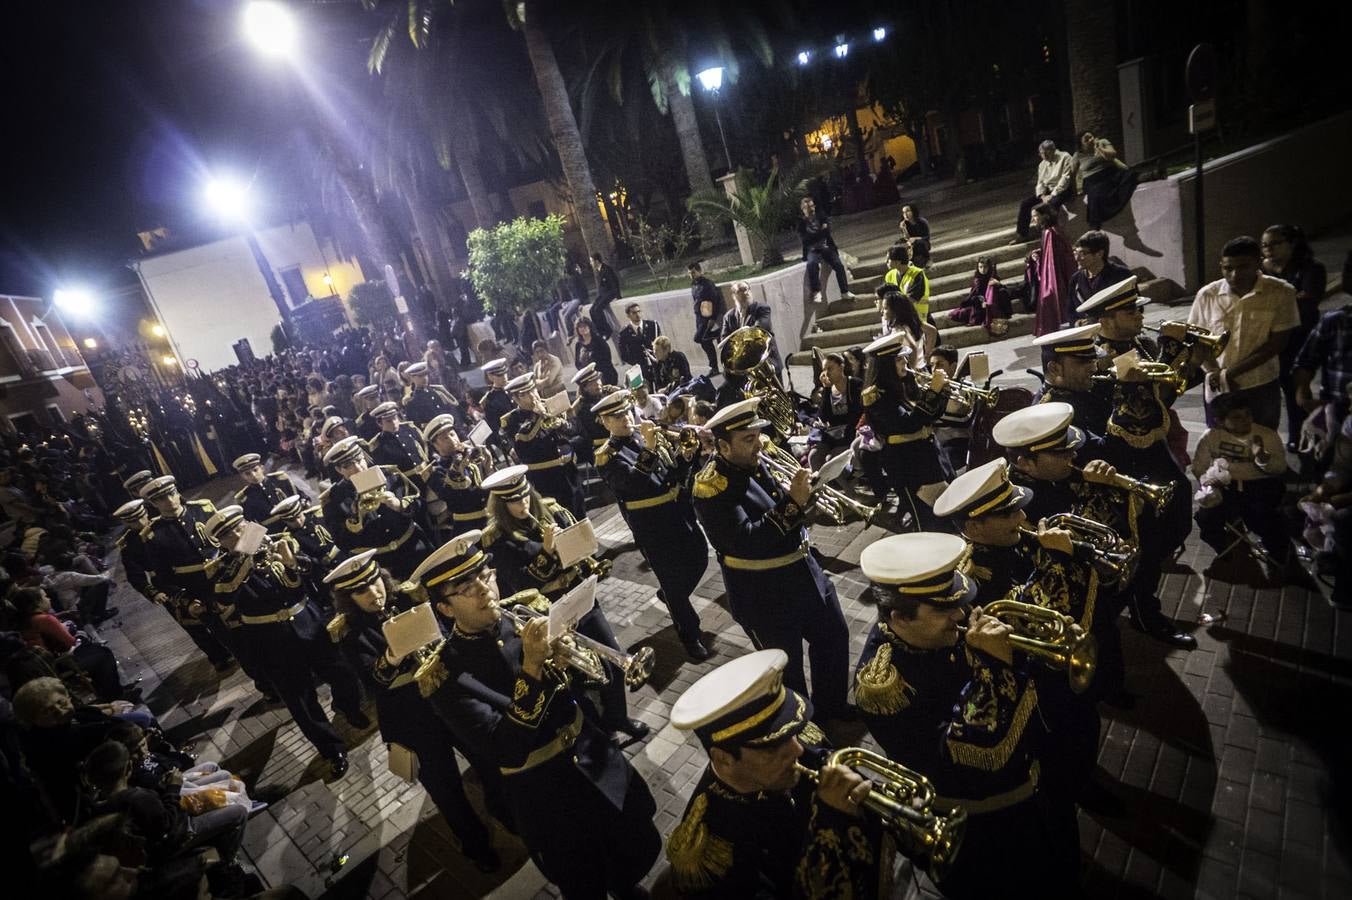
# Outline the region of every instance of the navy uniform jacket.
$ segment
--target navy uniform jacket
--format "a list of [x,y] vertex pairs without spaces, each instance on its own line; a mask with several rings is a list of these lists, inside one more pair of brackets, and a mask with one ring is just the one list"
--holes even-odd
[[941,394],[933,391],[922,391],[915,402],[896,396],[891,390],[881,390],[873,385],[862,391],[862,400],[871,426],[878,440],[885,446],[908,443],[912,440],[920,439],[925,429],[932,427],[944,413],[946,405]]
[[497,387],[492,387],[485,392],[481,400],[481,405],[485,420],[489,425],[495,435],[501,431],[504,419],[515,407],[515,403],[504,389]]
[[207,536],[206,523],[216,509],[209,500],[189,500],[184,502],[181,514],[175,518],[160,516],[152,520],[140,533],[139,537],[146,549],[146,555],[156,584],[167,593],[177,592],[191,599],[206,602],[213,592],[208,570],[218,551]]
[[603,397],[618,390],[615,385],[603,384],[597,397],[586,397],[580,393],[573,403],[572,408],[584,446],[578,456],[587,463],[594,460],[595,451],[607,441],[609,433],[599,420],[598,416],[592,412],[590,407]]
[[700,528],[690,501],[689,488],[691,464],[677,452],[672,455],[665,446],[655,450],[641,446],[635,435],[622,438],[611,437],[597,450],[596,461],[600,473],[617,498],[636,541],[643,547],[655,569],[665,566],[669,559],[675,567],[690,570],[695,585],[704,570],[708,547]]
[[236,503],[242,507],[245,519],[261,524],[271,529],[278,520],[271,515],[271,510],[279,503],[291,495],[299,495],[306,503],[310,499],[307,493],[298,489],[287,474],[281,472],[267,473],[263,482],[256,484],[247,484],[234,495]]
[[[288,570],[264,550],[251,556],[228,552],[222,554],[220,564],[213,573],[213,586],[216,602],[223,618],[232,626],[245,625],[250,642],[274,643],[296,637],[306,640],[325,638],[323,615],[308,602],[300,569]],[[288,609],[295,611],[290,619],[262,623],[249,622],[252,617],[269,617]],[[283,536],[273,540],[290,540]],[[293,552],[299,552],[293,542]]]
[[406,392],[402,402],[402,407],[406,417],[420,428],[424,426],[434,417],[441,414],[449,414],[453,416],[457,426],[463,425],[464,419],[463,410],[453,396],[441,385],[429,385],[421,387],[410,387]]
[[694,489],[694,509],[719,560],[727,590],[735,606],[759,598],[776,602],[793,599],[820,602],[827,598],[831,589],[821,568],[808,551],[806,511],[781,490],[762,461],[753,472],[743,471],[717,455],[696,477]]
[[[386,476],[386,488],[401,499],[401,508],[398,512],[382,504],[370,511],[361,511],[352,483],[345,479],[335,484],[325,495],[322,508],[323,525],[344,553],[350,555],[369,549],[379,549],[382,556],[399,551],[410,542],[422,544],[422,536],[415,519],[420,490],[394,467],[383,466]],[[410,571],[396,573],[397,577],[407,577]],[[420,559],[413,562],[415,568]]]
[[393,466],[406,476],[411,478],[415,476],[414,470],[426,463],[428,459],[427,450],[422,436],[414,426],[402,421],[395,432],[380,431],[369,443],[372,458],[375,463],[382,466]]
[[438,524],[448,529],[453,536],[472,529],[481,529],[486,526],[488,493],[481,486],[483,475],[477,464],[468,461],[464,454],[459,454],[448,462],[439,458],[428,472],[425,480],[430,494],[434,494],[439,501],[445,504],[445,509]]
[[[592,704],[579,704],[571,684],[571,670],[552,671],[547,667],[539,681],[522,671],[522,644],[513,625],[503,618],[492,631],[471,636],[454,629],[436,656],[423,666],[417,677],[421,691],[448,725],[473,765],[494,788],[500,782],[518,832],[547,877],[557,880],[575,866],[592,867],[617,864],[616,857],[569,858],[558,849],[577,846],[576,829],[602,829],[604,821],[622,819],[621,828],[607,830],[637,848],[599,846],[621,855],[644,856],[649,844],[651,856],[615,878],[616,883],[635,883],[647,873],[661,845],[650,818],[654,808],[649,791],[622,753],[584,711]],[[532,599],[518,595],[505,600],[506,605]],[[647,804],[633,804],[636,791],[647,798]],[[531,603],[539,608],[538,594]]]
[[[556,554],[544,551],[542,527],[538,521],[515,521],[511,531],[503,530],[496,521],[490,522],[481,539],[483,548],[492,553],[503,594],[513,594],[531,589],[539,591],[552,600],[560,598],[568,590],[594,572],[601,574],[608,571],[609,562],[601,563],[589,557],[568,568],[562,567]],[[547,496],[543,501],[547,514],[551,516],[556,526],[561,529],[575,524],[576,520],[567,509]]]
[[572,454],[571,445],[568,439],[566,419],[515,408],[502,419],[503,437],[511,442],[519,460],[533,470],[559,465],[565,462],[571,462]]
[[129,527],[119,536],[116,545],[120,551],[127,583],[149,600],[159,591],[154,586],[150,572],[151,568],[147,547],[141,536],[140,531]]
[[[878,895],[879,830],[876,818],[849,816],[815,800],[815,785],[804,777],[791,792],[743,794],[719,780],[712,767],[707,765],[678,824],[668,839],[667,851],[675,887],[682,897],[706,900],[779,900],[792,897],[853,897],[865,900]],[[804,744],[803,764],[816,768],[824,763],[827,752],[819,746],[823,735],[810,722],[798,739]]]
[[[1106,434],[1109,417],[1112,411],[1112,404],[1109,392],[1100,386],[1101,382],[1096,381],[1093,389],[1087,392],[1075,391],[1062,387],[1045,385],[1036,402],[1067,402],[1073,407],[1074,413],[1072,424],[1084,431],[1092,443],[1095,437],[1100,439]],[[1082,450],[1078,457],[1082,460],[1095,457],[1087,457]]]
[[945,799],[969,801],[972,809],[1009,805],[1030,797],[1036,780],[1029,768],[1043,734],[1034,714],[1038,707],[1038,691],[1016,656],[1013,668],[960,642],[952,647],[928,651],[912,647],[880,622],[871,629],[855,672],[856,701],[870,732],[888,757],[926,776]]
[[364,440],[369,442],[376,434],[380,430],[377,421],[370,415],[369,410],[358,414],[354,423],[356,429],[354,433]]

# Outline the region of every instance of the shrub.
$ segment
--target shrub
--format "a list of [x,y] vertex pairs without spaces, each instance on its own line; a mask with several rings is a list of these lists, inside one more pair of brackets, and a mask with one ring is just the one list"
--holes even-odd
[[475,291],[495,311],[521,312],[544,308],[552,301],[552,292],[565,273],[566,252],[563,236],[564,218],[557,214],[541,219],[524,217],[486,229],[476,229],[468,235],[470,275]]

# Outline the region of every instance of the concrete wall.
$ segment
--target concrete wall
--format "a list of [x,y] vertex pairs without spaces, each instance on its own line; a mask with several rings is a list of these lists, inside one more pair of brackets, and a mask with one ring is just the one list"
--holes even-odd
[[[798,263],[766,275],[745,279],[751,287],[753,301],[769,305],[772,315],[772,328],[782,358],[801,349],[801,337],[810,326],[817,310],[811,303],[807,287],[806,264]],[[691,291],[686,281],[678,289],[637,297],[626,297],[612,303],[611,310],[618,322],[625,323],[624,308],[632,302],[640,303],[643,318],[657,321],[665,335],[670,338],[674,349],[687,354],[693,375],[703,374],[706,369],[706,358],[703,350],[694,340],[695,321]],[[727,310],[732,307],[731,282],[719,282]],[[833,276],[828,283],[824,274],[827,301],[839,297]],[[820,308],[824,314],[826,302]]]
[[[1199,270],[1195,247],[1195,168],[1139,186],[1128,209],[1106,224],[1104,230],[1112,236],[1112,253],[1122,258],[1131,268],[1173,283],[1175,296],[1194,292],[1200,284],[1219,278],[1219,253],[1226,240],[1244,233],[1258,238],[1264,227],[1279,223],[1297,224],[1312,234],[1346,220],[1352,212],[1352,179],[1346,172],[1348,158],[1352,158],[1352,113],[1344,113],[1204,164],[1206,235],[1205,257]],[[1068,230],[1072,239],[1086,230],[1082,203],[1070,207],[1076,215]]]
[[[206,371],[237,363],[231,344],[247,337],[255,354],[262,357],[272,352],[270,333],[281,317],[245,238],[236,236],[204,245],[136,261],[151,303],[163,323],[180,360],[196,359]],[[300,305],[286,290],[279,271],[299,265],[309,295],[320,298],[335,293],[345,298],[354,285],[364,280],[359,267],[321,249],[307,222],[261,230],[256,237],[290,306]],[[322,281],[326,271],[334,281],[331,287]]]

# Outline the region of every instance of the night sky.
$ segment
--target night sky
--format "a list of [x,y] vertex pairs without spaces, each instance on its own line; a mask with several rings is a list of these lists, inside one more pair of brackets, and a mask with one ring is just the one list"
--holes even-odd
[[[287,180],[277,175],[280,153],[297,126],[302,89],[287,66],[260,61],[242,40],[238,24],[240,0],[82,0],[76,3],[5,3],[0,18],[6,39],[5,138],[0,144],[5,178],[0,197],[0,292],[50,297],[54,286],[79,282],[93,286],[117,277],[120,264],[140,251],[136,231],[167,223],[179,233],[212,226],[200,203],[201,184],[207,171],[228,171],[259,179],[259,186]],[[350,35],[326,48],[313,41],[303,51],[360,83],[366,80],[363,49]],[[308,11],[327,20],[351,14],[337,7],[315,6]]]

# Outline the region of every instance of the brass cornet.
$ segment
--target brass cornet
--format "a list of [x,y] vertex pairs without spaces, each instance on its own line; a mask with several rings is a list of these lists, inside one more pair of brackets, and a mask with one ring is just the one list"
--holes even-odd
[[[552,647],[555,655],[563,666],[574,669],[592,681],[603,684],[611,680],[604,663],[609,662],[621,671],[628,689],[635,690],[647,681],[653,672],[655,652],[651,647],[643,647],[632,654],[626,654],[575,631],[571,631],[554,639]],[[507,607],[499,607],[500,613],[511,622],[520,633],[526,623],[534,619],[548,617],[547,613],[538,612],[522,603]]]
[[[951,390],[959,400],[969,406],[973,406],[979,401],[993,407],[997,403],[999,395],[999,388],[983,388],[970,381],[949,377],[945,386],[945,391]],[[930,390],[933,378],[933,373],[923,370],[909,369],[917,384],[923,390]]]
[[[1077,540],[1091,545],[1095,552],[1095,568],[1103,575],[1121,584],[1125,584],[1130,581],[1134,573],[1139,554],[1138,548],[1129,541],[1123,539],[1110,527],[1085,517],[1068,513],[1059,513],[1048,517],[1045,521],[1048,528],[1059,528],[1069,530]],[[1037,540],[1037,532],[1028,528],[1020,528],[1021,533]]]
[[[880,778],[869,778],[871,789],[860,805],[877,815],[907,854],[925,867],[937,882],[952,864],[961,846],[967,817],[966,811],[960,807],[944,810],[935,808],[936,792],[925,776],[877,753],[859,747],[848,747],[834,751],[826,761],[826,765],[839,765],[877,774]],[[795,769],[815,783],[819,780],[819,771],[795,762]]]
[[[1106,484],[1136,495],[1151,505],[1157,514],[1162,512],[1172,500],[1175,486],[1171,483],[1158,484],[1134,478],[1118,473]],[[1072,465],[1072,469],[1083,474],[1082,467]]]
[[1186,331],[1182,342],[1190,347],[1197,346],[1203,347],[1213,357],[1217,356],[1224,351],[1230,338],[1229,331],[1214,333],[1199,326],[1175,321],[1166,321],[1157,326],[1143,326],[1143,330],[1163,336],[1164,328],[1181,327]]
[[655,433],[659,439],[667,442],[670,449],[683,453],[693,453],[699,450],[701,446],[701,440],[695,426],[665,426],[657,425]]
[[[816,484],[811,489],[811,504],[835,525],[842,525],[854,519],[869,523],[879,510],[881,506],[870,506],[852,498],[843,492],[827,484]],[[790,453],[767,439],[763,439],[760,456],[781,488],[787,493],[797,470],[802,467],[800,462]]]
[[1038,605],[1003,599],[986,604],[982,613],[995,617],[1013,628],[1008,638],[1012,645],[1051,668],[1066,671],[1072,690],[1081,694],[1093,680],[1097,662],[1097,641],[1093,634],[1081,630],[1070,616]]

